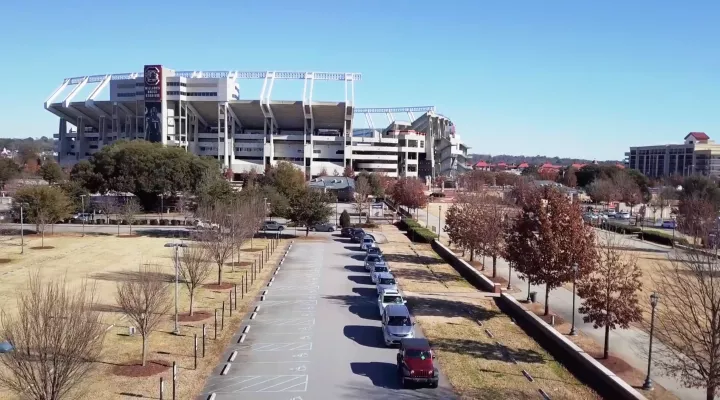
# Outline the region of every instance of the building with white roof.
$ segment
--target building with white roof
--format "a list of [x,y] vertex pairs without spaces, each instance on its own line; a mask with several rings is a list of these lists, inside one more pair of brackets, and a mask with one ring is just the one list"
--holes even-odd
[[[145,65],[143,72],[73,77],[65,79],[45,103],[45,108],[59,118],[56,149],[59,163],[65,167],[87,158],[104,146],[120,140],[142,139],[170,146],[180,146],[200,156],[215,157],[235,173],[253,170],[263,173],[266,165],[275,165],[280,161],[291,162],[309,178],[324,174],[341,174],[347,165],[357,171],[385,172],[388,176],[422,176],[449,175],[458,169],[464,169],[467,161],[467,149],[455,134],[455,127],[447,117],[436,113],[434,107],[355,108],[355,84],[363,77],[358,73],[201,71],[177,71],[158,65]],[[315,81],[335,81],[345,86],[345,101],[328,102],[312,99]],[[302,100],[271,100],[274,84],[284,80],[304,80]],[[240,80],[259,79],[264,82],[258,99],[243,99],[240,95]],[[384,129],[374,129],[371,115],[384,112],[390,124]],[[371,128],[359,133],[352,128],[355,115],[364,115]],[[407,113],[412,122],[394,121],[395,113]],[[88,85],[93,86],[85,99],[78,98],[78,93]],[[109,100],[99,100],[99,94],[109,88]]]

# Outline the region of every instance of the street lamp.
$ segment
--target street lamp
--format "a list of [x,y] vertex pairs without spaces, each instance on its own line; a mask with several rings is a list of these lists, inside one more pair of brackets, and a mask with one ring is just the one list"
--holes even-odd
[[574,263],[572,267],[573,271],[573,286],[572,309],[572,324],[571,329],[569,335],[572,336],[576,336],[577,334],[575,325],[576,307],[575,303],[576,301],[576,281],[578,268],[578,264]]
[[20,234],[21,238],[21,254],[24,254],[24,207],[28,207],[28,203],[20,203],[20,220],[21,230]]
[[179,326],[178,321],[178,303],[179,269],[179,248],[181,247],[185,248],[189,246],[183,243],[165,243],[164,247],[175,247],[175,303],[174,326],[173,334],[178,335],[180,334]]
[[[268,207],[267,198],[263,198],[264,202],[264,208],[263,219],[265,219],[268,215]],[[272,217],[270,215],[270,221],[272,221]]]
[[442,206],[440,205],[438,205],[438,242],[441,243],[442,243],[441,238],[441,226],[440,228],[441,222],[441,217],[442,211],[441,213]]
[[647,375],[644,383],[642,387],[643,390],[653,390],[653,385],[652,381],[650,377],[651,370],[652,356],[652,350],[654,327],[655,312],[660,296],[655,292],[653,292],[650,297],[651,309],[652,307],[651,316],[651,321],[649,341],[649,349],[647,371]]
[[508,291],[512,289],[511,285],[512,269],[512,262],[508,262],[509,271],[508,278],[508,283],[506,289]]
[[81,199],[81,210],[82,216],[81,214],[82,226],[82,237],[86,236],[85,235],[85,219],[86,215],[85,211],[84,198],[86,195],[82,194],[84,195],[80,195]]

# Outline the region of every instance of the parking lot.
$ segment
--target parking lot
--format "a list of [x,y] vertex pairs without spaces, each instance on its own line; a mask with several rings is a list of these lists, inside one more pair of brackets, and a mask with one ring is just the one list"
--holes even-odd
[[206,399],[214,392],[217,400],[244,398],[281,400],[336,399],[451,399],[455,397],[446,379],[441,377],[439,388],[400,389],[396,371],[396,349],[384,347],[375,287],[363,267],[362,255],[357,246],[336,234],[314,233],[326,237],[326,241],[295,241],[274,279],[266,289],[265,297],[257,301],[257,311],[253,307],[208,382],[201,398]]

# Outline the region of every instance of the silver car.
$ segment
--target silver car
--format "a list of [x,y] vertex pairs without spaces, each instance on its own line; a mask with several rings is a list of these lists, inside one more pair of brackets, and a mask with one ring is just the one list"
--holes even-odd
[[391,271],[390,270],[387,265],[383,263],[384,264],[376,264],[373,268],[371,274],[371,279],[373,284],[377,284],[378,282],[378,278],[379,274],[383,273],[387,273]]
[[397,284],[395,279],[393,275],[388,272],[378,274],[376,285],[377,291],[378,294],[383,292],[385,290],[397,290]]
[[402,296],[397,289],[393,290],[386,290],[382,292],[378,297],[378,301],[379,315],[382,317],[384,313],[385,307],[392,304],[406,304],[406,300],[404,300]]
[[399,344],[403,338],[415,338],[414,324],[411,320],[408,308],[402,304],[390,304],[385,307],[382,321],[384,341],[387,347],[395,344]]
[[385,262],[381,255],[374,254],[368,254],[365,258],[365,262],[364,266],[366,271],[370,272],[374,269],[375,265],[385,264]]

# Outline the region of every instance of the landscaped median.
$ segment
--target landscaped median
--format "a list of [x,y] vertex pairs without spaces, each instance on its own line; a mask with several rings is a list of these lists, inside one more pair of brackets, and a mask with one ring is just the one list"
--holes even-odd
[[405,234],[392,225],[384,225],[380,228],[389,242],[381,247],[419,325],[437,352],[441,370],[447,375],[450,382],[464,399],[499,399],[542,398],[541,392],[553,399],[596,399],[600,397],[576,378],[498,308],[494,296],[477,290],[460,275],[456,270],[437,255],[428,244],[411,243]]
[[[179,291],[180,336],[172,334],[174,324],[172,308],[157,330],[149,336],[148,351],[148,368],[137,368],[141,355],[141,337],[137,334],[129,336],[129,323],[117,307],[115,297],[117,283],[123,280],[132,279],[141,263],[152,263],[162,268],[162,278],[174,283],[173,249],[163,246],[172,239],[140,236],[123,238],[101,235],[62,234],[45,237],[45,249],[37,249],[40,239],[34,235],[26,236],[26,254],[19,255],[19,240],[6,237],[0,258],[8,261],[0,264],[0,308],[11,313],[16,310],[15,295],[25,284],[32,269],[39,266],[43,278],[58,280],[64,277],[71,287],[77,285],[85,278],[95,285],[99,302],[98,307],[108,328],[97,368],[80,383],[87,399],[159,398],[160,376],[165,379],[165,399],[172,399],[172,374],[170,366],[176,361],[178,368],[176,399],[192,399],[197,396],[226,346],[239,327],[248,307],[254,303],[260,288],[264,287],[290,240],[281,240],[273,254],[268,254],[270,240],[256,239],[243,245],[239,262],[237,253],[233,263],[228,262],[223,268],[223,286],[216,288],[217,267],[195,296],[194,317],[188,317],[189,297],[186,287],[180,282]],[[206,325],[205,357],[202,357],[202,324]],[[194,334],[198,337],[198,363],[195,369]],[[250,282],[244,295],[242,290],[246,277]],[[260,271],[260,257],[269,256]],[[217,310],[217,339],[215,339],[215,310]],[[9,394],[0,391],[0,398],[8,398]],[[230,307],[231,295],[233,304],[231,316]],[[234,296],[237,283],[237,302]],[[224,301],[224,318],[222,311]]]

